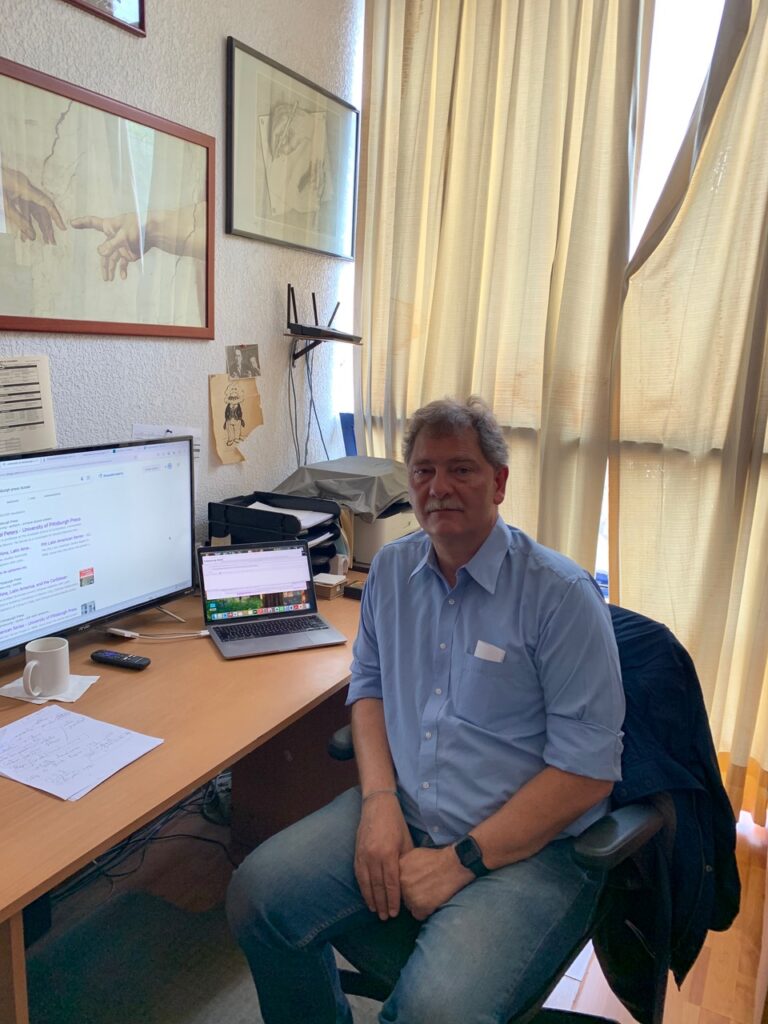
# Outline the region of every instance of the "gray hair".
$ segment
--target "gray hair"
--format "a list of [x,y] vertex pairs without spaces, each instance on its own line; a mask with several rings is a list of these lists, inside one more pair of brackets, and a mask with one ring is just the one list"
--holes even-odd
[[417,410],[410,419],[402,444],[403,459],[407,465],[410,461],[417,436],[424,429],[437,436],[452,436],[470,428],[475,431],[481,451],[486,460],[496,469],[508,464],[508,448],[501,429],[489,406],[481,397],[472,395],[464,403],[448,398],[434,401]]

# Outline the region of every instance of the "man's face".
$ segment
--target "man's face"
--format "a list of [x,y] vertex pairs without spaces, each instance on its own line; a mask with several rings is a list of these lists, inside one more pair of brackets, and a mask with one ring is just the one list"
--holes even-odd
[[410,500],[420,525],[439,547],[440,542],[464,545],[470,557],[486,539],[496,519],[498,505],[503,501],[508,473],[507,466],[496,469],[487,461],[480,448],[475,430],[469,428],[459,433],[442,436],[431,433],[425,427],[417,436],[408,468]]

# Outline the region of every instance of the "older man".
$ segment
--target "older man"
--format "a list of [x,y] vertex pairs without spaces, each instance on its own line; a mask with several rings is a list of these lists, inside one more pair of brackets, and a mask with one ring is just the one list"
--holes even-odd
[[384,1024],[502,1024],[524,1008],[590,924],[603,879],[573,863],[570,840],[605,811],[613,781],[619,778],[624,701],[610,617],[592,577],[562,556],[543,547],[498,518],[508,476],[506,445],[497,423],[484,403],[473,397],[464,404],[448,400],[432,403],[414,414],[404,446],[411,500],[422,531],[386,546],[374,560],[364,594],[349,693],[360,786],[264,844],[238,869],[229,893],[230,921],[251,966],[266,1024],[348,1024],[353,1018],[339,986],[331,945],[365,923],[409,940],[397,982],[378,1019]]

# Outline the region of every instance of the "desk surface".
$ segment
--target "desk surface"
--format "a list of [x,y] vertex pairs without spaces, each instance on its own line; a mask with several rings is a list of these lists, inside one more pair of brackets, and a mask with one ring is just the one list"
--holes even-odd
[[[208,638],[177,640],[125,640],[94,631],[71,641],[71,670],[76,674],[100,674],[100,678],[78,702],[59,705],[110,723],[163,738],[165,742],[75,802],[68,802],[0,777],[0,851],[0,923],[103,852],[306,713],[346,683],[360,604],[340,598],[321,602],[320,612],[351,640],[347,645],[225,662]],[[160,633],[202,628],[200,601],[195,595],[169,606],[188,620],[182,627],[154,609],[132,618],[129,627],[143,632]],[[91,663],[89,653],[99,647],[141,653],[152,658],[151,666],[139,673]],[[36,705],[0,697],[0,726],[40,709]],[[23,657],[2,663],[0,686],[21,674]]]

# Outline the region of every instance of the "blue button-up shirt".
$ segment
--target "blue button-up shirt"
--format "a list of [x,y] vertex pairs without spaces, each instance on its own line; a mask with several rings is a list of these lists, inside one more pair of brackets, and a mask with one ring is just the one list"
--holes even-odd
[[[422,531],[387,545],[375,557],[364,592],[347,704],[366,698],[382,699],[389,743],[406,820],[441,845],[456,840],[503,805],[521,787],[548,765],[579,775],[606,780],[619,780],[624,702],[618,655],[607,607],[593,578],[565,557],[542,546],[499,519],[479,551],[459,570],[452,590],[440,572],[429,538]],[[607,810],[606,800],[575,821],[563,834],[577,834]]]

